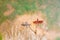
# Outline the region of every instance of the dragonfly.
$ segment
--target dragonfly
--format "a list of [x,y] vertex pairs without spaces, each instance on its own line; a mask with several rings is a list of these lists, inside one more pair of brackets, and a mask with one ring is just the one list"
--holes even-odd
[[25,26],[27,26],[25,27],[32,25],[27,23],[29,22],[25,22],[20,25]]
[[36,19],[38,20],[32,22],[35,24],[42,24],[43,22],[43,20]]
[[22,26],[26,26],[26,28],[28,28],[34,32],[34,31],[30,26],[32,25],[27,22],[26,22],[21,24]]
[[[44,23],[43,22],[43,20],[40,20],[38,19],[32,22],[36,25],[36,29],[39,25],[40,24]],[[35,35],[37,32],[37,30],[35,30]]]

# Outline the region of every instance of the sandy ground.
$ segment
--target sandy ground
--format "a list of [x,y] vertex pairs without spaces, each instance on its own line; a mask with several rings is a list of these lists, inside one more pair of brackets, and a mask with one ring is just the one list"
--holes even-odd
[[[21,26],[22,28],[21,23],[28,21],[27,22],[32,25],[30,26],[32,30],[36,31],[34,30],[36,30],[36,26],[37,25],[33,24],[33,20],[34,22],[38,17],[39,20],[43,20],[44,22],[42,26],[42,27],[46,27],[47,26],[47,22],[46,18],[42,18],[46,15],[41,14],[41,12],[34,12],[36,13],[31,15],[25,14],[22,16],[17,16],[17,18],[14,22],[14,27],[15,25],[18,26],[18,30]],[[60,33],[58,33],[54,31],[50,31],[46,32],[47,31],[40,28],[37,28],[37,35],[38,35],[42,36],[44,33],[45,32],[47,39],[48,40],[56,40],[54,39],[58,36],[60,36]],[[23,30],[23,29],[24,28],[20,29]]]
[[[46,40],[55,40],[55,37],[60,36],[60,33],[58,33],[54,31],[46,31],[46,29],[45,29],[47,25],[46,15],[43,15],[41,12],[37,11],[39,12],[34,12],[34,14],[28,14],[20,15],[16,15],[16,17],[14,21],[13,21],[11,25],[11,29],[12,30],[8,31],[10,38],[9,39],[7,34],[6,32],[5,36],[3,40],[43,40],[45,39],[41,39],[43,38],[43,35],[45,35],[47,39]],[[36,28],[36,25],[32,22],[38,19],[37,18],[40,20],[43,20],[42,29],[39,27]],[[21,25],[23,23],[25,22],[29,22],[27,23],[31,24],[29,29],[29,25],[26,29],[26,27]],[[34,30],[37,30],[37,34],[33,33],[36,31]],[[32,30],[33,30],[33,31],[32,32]],[[11,31],[11,32],[10,33],[10,31]],[[11,35],[12,36],[10,36],[10,35]]]

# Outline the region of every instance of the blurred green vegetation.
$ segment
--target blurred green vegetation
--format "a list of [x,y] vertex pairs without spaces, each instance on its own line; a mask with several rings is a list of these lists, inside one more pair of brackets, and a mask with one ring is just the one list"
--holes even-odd
[[[60,0],[0,0],[0,24],[6,20],[7,19],[11,20],[14,19],[17,14],[20,15],[24,14],[25,10],[26,12],[30,11],[34,11],[38,10],[46,14],[48,22],[49,29],[51,26],[51,29],[53,25],[58,25],[56,24],[59,19],[60,15],[60,10],[59,12],[60,8]],[[8,16],[4,16],[3,14],[7,9],[6,5],[9,4],[16,10],[12,13],[12,14]],[[42,7],[39,7],[43,5],[47,5],[45,9],[41,8]],[[55,7],[56,8],[55,11],[52,12],[52,9],[53,11]],[[51,15],[54,14],[54,16],[52,18]],[[37,4],[38,4],[38,5],[37,6]]]
[[60,37],[58,37],[54,40],[60,40]]
[[2,34],[0,32],[0,40],[2,40]]
[[[7,19],[14,19],[17,14],[20,15],[24,14],[25,11],[33,11],[37,9],[35,4],[36,0],[31,0],[31,2],[28,1],[30,0],[13,0],[13,3],[12,0],[0,0],[0,24],[6,20]],[[4,16],[3,14],[7,9],[6,5],[9,4],[15,8],[15,10],[12,14],[8,16]]]

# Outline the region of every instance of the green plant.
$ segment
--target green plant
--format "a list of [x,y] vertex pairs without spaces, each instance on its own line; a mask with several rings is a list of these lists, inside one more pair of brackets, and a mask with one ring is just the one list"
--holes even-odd
[[60,40],[60,37],[58,37],[54,40]]

